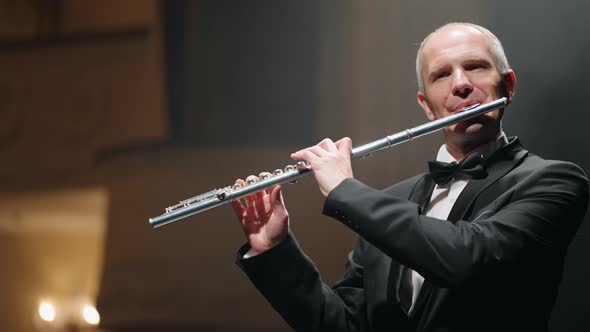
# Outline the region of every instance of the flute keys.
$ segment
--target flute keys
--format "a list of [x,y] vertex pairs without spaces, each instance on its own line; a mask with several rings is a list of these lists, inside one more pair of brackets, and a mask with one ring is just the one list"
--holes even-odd
[[227,196],[231,190],[231,188],[230,187],[227,187],[220,189],[215,192],[216,197],[220,200],[224,200]]
[[[223,199],[227,196],[230,191],[235,191],[249,186],[261,181],[268,180],[276,176],[282,175],[286,173],[291,173],[300,170],[310,169],[310,164],[304,161],[299,161],[294,165],[288,165],[281,169],[275,169],[272,173],[268,172],[264,172],[260,173],[258,177],[253,176],[249,176],[246,180],[244,184],[235,184],[229,188],[224,192],[218,192],[217,198]],[[291,182],[294,183],[295,181]]]
[[298,161],[296,164],[296,168],[299,170],[305,170],[310,169],[310,164],[308,162],[304,161]]

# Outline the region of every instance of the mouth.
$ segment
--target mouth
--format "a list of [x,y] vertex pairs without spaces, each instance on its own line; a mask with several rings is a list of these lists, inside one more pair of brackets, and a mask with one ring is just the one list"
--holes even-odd
[[462,103],[458,105],[454,108],[453,113],[458,113],[481,104],[477,101],[470,101],[468,102]]

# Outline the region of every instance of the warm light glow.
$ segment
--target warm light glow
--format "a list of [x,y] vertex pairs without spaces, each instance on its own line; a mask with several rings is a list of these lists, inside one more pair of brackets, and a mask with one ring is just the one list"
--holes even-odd
[[53,304],[49,302],[45,301],[44,301],[40,303],[38,310],[39,316],[45,321],[51,322],[55,320],[56,314],[55,308]]
[[96,325],[98,325],[100,321],[100,316],[98,312],[94,306],[88,304],[83,307],[83,311],[82,312],[84,320],[89,324]]

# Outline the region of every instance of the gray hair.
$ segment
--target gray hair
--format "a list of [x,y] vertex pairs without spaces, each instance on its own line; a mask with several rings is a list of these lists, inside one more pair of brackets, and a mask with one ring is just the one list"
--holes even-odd
[[425,45],[432,35],[443,28],[452,25],[463,25],[475,28],[486,36],[489,41],[488,46],[494,58],[498,72],[502,75],[507,73],[510,69],[503,47],[499,39],[489,30],[481,26],[472,23],[454,22],[443,25],[428,35],[421,43],[416,55],[416,72],[419,92],[420,91],[424,92],[424,82],[421,75],[422,64],[421,61],[421,53]]

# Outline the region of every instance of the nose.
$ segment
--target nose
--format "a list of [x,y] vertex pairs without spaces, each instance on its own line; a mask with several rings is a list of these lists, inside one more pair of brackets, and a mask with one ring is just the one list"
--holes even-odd
[[453,75],[452,85],[452,89],[453,95],[463,98],[468,97],[473,90],[473,87],[469,79],[465,73],[461,70],[456,70]]

